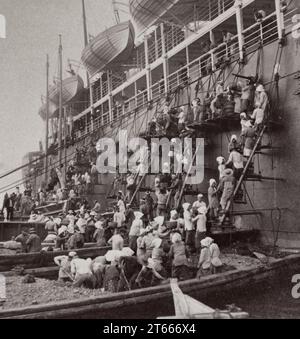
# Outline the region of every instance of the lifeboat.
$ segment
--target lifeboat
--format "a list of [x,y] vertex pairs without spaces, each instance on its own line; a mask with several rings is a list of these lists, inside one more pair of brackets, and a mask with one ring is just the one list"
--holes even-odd
[[[63,80],[62,85],[62,99],[63,105],[64,105],[70,102],[80,94],[84,89],[84,82],[82,78],[78,75],[75,75],[70,77]],[[51,102],[58,106],[59,106],[59,84],[58,84],[51,86],[49,90],[49,98]]]
[[130,13],[137,27],[138,32],[141,33],[147,28],[155,24],[155,23],[163,14],[174,6],[179,0],[159,0],[161,1],[153,0],[130,0],[129,5]]
[[[183,27],[194,21],[194,15],[193,15],[196,5],[197,10],[204,13],[209,10],[209,2],[207,1],[176,0],[129,0],[129,8],[131,16],[137,28],[137,35],[144,33],[148,28],[161,22],[173,23],[177,25],[181,25]],[[218,0],[211,0],[210,4],[217,4]]]
[[127,61],[131,54],[134,48],[135,33],[134,28],[131,22],[129,21],[114,26],[106,30],[93,39],[82,52],[82,61],[91,77],[106,69],[112,69],[120,66],[122,63]]

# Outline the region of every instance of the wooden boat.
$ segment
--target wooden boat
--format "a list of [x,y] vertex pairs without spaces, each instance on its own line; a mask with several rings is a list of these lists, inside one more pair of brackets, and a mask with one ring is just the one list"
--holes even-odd
[[[103,296],[78,300],[26,307],[17,309],[8,309],[0,311],[0,319],[46,319],[99,318],[106,319],[127,318],[138,314],[138,309],[143,310],[146,306],[150,311],[151,307],[157,310],[157,299],[163,304],[171,304],[173,297],[172,292],[169,284],[149,288]],[[250,268],[242,270],[236,270],[222,274],[205,277],[200,280],[195,279],[179,283],[179,286],[183,293],[203,301],[220,293],[228,293],[239,289],[252,288],[256,285],[276,279],[281,274],[294,274],[300,271],[300,255],[293,255],[282,259],[275,260],[267,266],[262,266],[258,268]],[[159,312],[164,312],[163,306]]]
[[5,223],[3,222],[0,223],[0,242],[3,242],[8,241],[13,237],[15,237],[20,234],[23,229],[27,229],[34,228],[41,239],[45,239],[47,235],[47,233],[45,229],[45,223],[30,223],[23,221],[10,221]]
[[[0,272],[6,272],[12,269],[17,266],[21,266],[25,268],[34,268],[45,267],[53,264],[53,258],[57,256],[68,255],[69,251],[57,251],[53,252],[44,252],[28,254],[4,255],[0,255]],[[84,259],[91,258],[95,258],[99,256],[104,256],[112,247],[97,247],[96,246],[91,248],[90,247],[76,250],[79,256]]]
[[[84,82],[82,78],[78,75],[74,75],[63,80],[62,85],[62,99],[63,105],[69,103],[73,100],[75,100],[77,96],[81,95],[81,93],[84,89]],[[49,90],[49,97],[50,101],[56,105],[58,108],[59,106],[59,85],[57,84],[52,86],[51,86]]]
[[82,61],[91,76],[93,76],[97,73],[109,68],[110,69],[117,67],[119,68],[121,64],[127,61],[134,48],[135,32],[131,21],[126,21],[128,22],[121,23],[110,28],[101,33],[88,44],[82,53]]

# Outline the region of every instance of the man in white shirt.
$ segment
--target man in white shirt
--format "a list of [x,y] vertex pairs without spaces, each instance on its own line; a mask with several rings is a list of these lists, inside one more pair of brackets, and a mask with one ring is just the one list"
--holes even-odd
[[236,180],[239,180],[243,172],[244,168],[244,159],[242,154],[236,150],[233,150],[230,154],[229,158],[226,164],[226,166],[233,164],[234,170],[234,176]]
[[54,262],[58,267],[59,265],[59,270],[58,281],[60,282],[73,281],[73,278],[71,272],[71,262],[76,255],[77,255],[76,252],[70,252],[68,256],[58,256],[54,258]]
[[126,220],[126,218],[124,212],[120,212],[119,207],[116,207],[116,212],[114,214],[113,220],[116,224],[117,222],[117,227],[120,228],[124,225],[123,224]]
[[185,241],[189,255],[190,256],[192,252],[195,247],[195,228],[192,220],[191,205],[192,204],[186,203],[184,205],[183,203],[184,215]]
[[205,202],[203,200],[203,196],[204,198],[203,194],[199,194],[197,198],[197,202],[196,200],[193,205],[193,210],[197,210],[201,208],[205,208],[207,207]]
[[96,279],[93,274],[92,271],[92,260],[90,259],[86,259],[88,260],[80,259],[76,253],[71,262],[71,273],[74,279],[73,286],[74,287],[79,288],[83,286],[86,286],[90,288],[94,289],[96,285]]

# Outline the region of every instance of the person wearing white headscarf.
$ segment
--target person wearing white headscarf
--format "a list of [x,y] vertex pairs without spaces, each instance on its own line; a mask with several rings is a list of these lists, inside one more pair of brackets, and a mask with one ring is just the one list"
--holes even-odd
[[226,162],[224,157],[218,157],[216,160],[218,164],[219,176],[220,179],[222,179],[224,175],[224,173],[223,175],[225,168],[226,170],[225,162]]
[[224,172],[224,176],[221,181],[217,190],[222,192],[222,196],[220,201],[220,205],[221,205],[223,211],[225,211],[227,204],[231,198],[234,192],[235,182],[234,173],[232,169],[226,169]]
[[256,89],[255,98],[255,109],[251,118],[256,121],[255,122],[255,127],[258,131],[261,126],[264,120],[268,104],[269,104],[269,99],[267,94],[263,85],[258,85]]
[[230,154],[232,151],[237,150],[241,147],[240,146],[238,143],[238,139],[236,135],[232,135],[231,138],[230,142],[228,146],[228,153]]
[[214,241],[212,238],[208,237],[209,238],[206,238],[209,245],[209,249],[211,254],[211,273],[213,274],[217,274],[221,272],[222,270],[223,264],[220,258],[221,253],[219,247]]
[[185,242],[190,255],[195,246],[195,230],[192,219],[191,206],[192,205],[188,203],[184,203],[186,204],[183,204],[184,213],[185,233]]
[[172,261],[172,278],[176,278],[180,281],[184,280],[187,278],[188,268],[187,253],[185,245],[183,241],[182,240],[182,236],[178,233],[174,233],[171,239],[172,243],[172,245],[169,252],[169,257]]
[[106,246],[106,242],[104,234],[105,234],[104,226],[104,222],[102,221],[97,221],[95,224],[95,231],[93,235],[93,239],[97,244],[97,246],[102,247]]
[[140,235],[140,232],[143,227],[143,223],[142,219],[143,215],[141,212],[134,212],[135,219],[134,220],[132,223],[129,234],[129,246],[136,254],[137,250],[137,240]]
[[208,196],[209,206],[209,210],[210,218],[213,220],[217,218],[218,214],[219,205],[220,205],[218,197],[217,188],[217,183],[215,179],[210,179],[209,183]]
[[206,226],[207,222],[207,218],[206,216],[207,212],[207,208],[203,206],[199,208],[197,212],[199,213],[197,215],[194,219],[193,217],[193,222],[196,223],[196,231],[195,244],[198,254],[200,251],[200,247],[201,240],[203,240],[206,236],[207,228]]
[[199,279],[204,276],[207,276],[211,274],[211,263],[212,259],[210,249],[209,250],[210,245],[210,241],[206,238],[201,241],[201,251],[199,261],[197,267],[198,268],[197,277]]
[[203,200],[204,197],[203,194],[198,194],[197,199],[198,200],[194,202],[192,207],[193,207],[194,210],[198,210],[198,209],[203,207],[203,208],[205,207],[206,209],[206,204]]

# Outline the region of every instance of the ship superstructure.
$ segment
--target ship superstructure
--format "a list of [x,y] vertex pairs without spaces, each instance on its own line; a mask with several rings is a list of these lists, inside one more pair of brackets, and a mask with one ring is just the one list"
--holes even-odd
[[[89,43],[83,52],[82,58],[91,76],[91,91],[79,87],[79,93],[72,93],[83,97],[77,102],[70,99],[63,102],[64,114],[69,117],[69,128],[65,135],[68,140],[66,155],[68,161],[73,159],[77,147],[89,146],[105,136],[117,139],[119,129],[126,129],[130,137],[146,134],[149,123],[162,111],[167,99],[172,107],[190,107],[193,99],[198,98],[203,102],[214,92],[219,80],[228,86],[241,80],[240,76],[256,78],[263,82],[271,99],[270,113],[251,158],[255,162],[253,176],[244,175],[238,187],[244,189],[246,199],[238,204],[231,202],[228,208],[234,225],[240,228],[247,227],[260,229],[266,241],[279,243],[283,246],[296,247],[299,243],[298,173],[300,159],[298,155],[299,141],[298,132],[299,116],[299,74],[300,70],[299,55],[299,40],[297,14],[299,14],[300,1],[260,0],[229,0],[191,1],[184,0],[160,1],[130,0],[128,4],[133,21],[119,24],[101,34]],[[228,157],[227,147],[231,135],[240,133],[239,112],[231,112],[237,114],[217,121],[207,121],[198,128],[206,141],[205,156],[205,181],[192,190],[196,192],[207,192],[209,178],[219,178],[215,158],[221,155]],[[57,156],[57,118],[52,101],[50,121],[53,128],[50,167],[55,168],[59,163]],[[100,183],[94,190],[104,204],[115,175],[101,175]],[[143,178],[147,187],[153,186],[154,176],[149,175]],[[193,199],[192,195],[182,193],[182,199]],[[254,14],[259,11],[264,14],[260,21]]]

